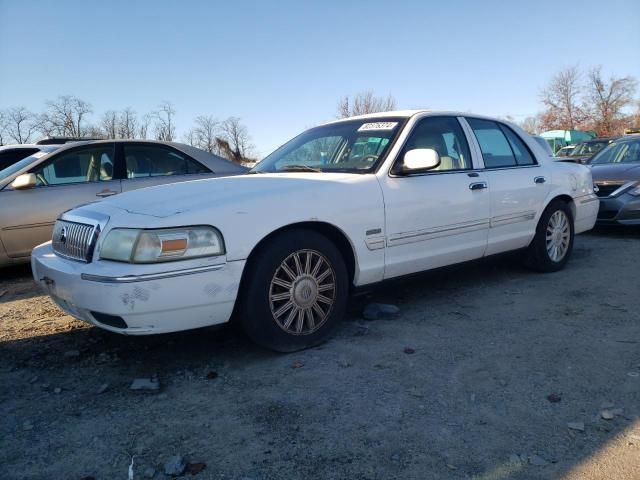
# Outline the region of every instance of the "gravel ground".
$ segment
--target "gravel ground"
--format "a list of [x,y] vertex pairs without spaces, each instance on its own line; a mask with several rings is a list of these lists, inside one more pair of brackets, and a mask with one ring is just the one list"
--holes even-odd
[[[65,315],[35,288],[27,268],[4,269],[0,282],[0,424],[0,479],[126,479],[133,454],[135,478],[165,478],[164,465],[175,454],[206,467],[193,478],[232,479],[451,479],[461,478],[498,479],[640,479],[640,230],[603,230],[576,238],[574,256],[564,271],[546,276],[525,271],[509,256],[444,270],[389,285],[351,302],[350,314],[329,344],[303,352],[283,356],[259,349],[230,327],[142,338],[121,337],[80,323]],[[391,303],[402,309],[398,317],[372,321],[362,320],[360,312],[367,301]],[[130,390],[133,379],[155,377],[161,385],[158,391]]]

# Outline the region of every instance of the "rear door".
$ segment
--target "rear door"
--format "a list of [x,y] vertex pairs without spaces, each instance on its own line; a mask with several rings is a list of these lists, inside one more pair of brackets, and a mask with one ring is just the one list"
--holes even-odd
[[474,147],[480,151],[484,164],[483,175],[488,179],[491,202],[491,217],[486,255],[525,247],[529,244],[535,233],[538,215],[542,210],[544,201],[549,191],[551,180],[548,167],[538,164],[534,155],[521,138],[508,125],[485,119],[465,118],[473,133],[476,141]]
[[52,228],[57,216],[70,209],[120,192],[120,180],[113,179],[114,161],[114,143],[96,143],[63,151],[30,170],[37,176],[38,184],[33,189],[13,190],[9,185],[0,192],[0,218],[2,219],[0,235],[8,256],[13,257],[25,257],[30,255],[32,248],[51,239]]
[[169,146],[158,144],[127,142],[119,145],[122,150],[125,171],[123,174],[122,191],[128,191],[151,186],[212,177],[216,174],[201,163],[189,156]]

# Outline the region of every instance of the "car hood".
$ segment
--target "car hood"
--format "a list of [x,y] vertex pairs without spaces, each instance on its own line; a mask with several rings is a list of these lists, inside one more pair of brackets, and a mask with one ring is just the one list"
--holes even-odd
[[592,175],[594,182],[619,182],[640,181],[640,163],[630,163],[626,164],[596,164],[591,166]]
[[285,208],[295,192],[303,191],[308,195],[310,191],[317,191],[336,184],[355,182],[367,175],[338,173],[281,173],[277,174],[254,174],[199,180],[156,186],[120,194],[101,201],[100,205],[117,208],[131,213],[163,218],[183,213],[214,208],[221,209],[227,208],[242,209],[244,204],[249,208],[252,203],[261,202],[268,197],[281,197],[280,208]]

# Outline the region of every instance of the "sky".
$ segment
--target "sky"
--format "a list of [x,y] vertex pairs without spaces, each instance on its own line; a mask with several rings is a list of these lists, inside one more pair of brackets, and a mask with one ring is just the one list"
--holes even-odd
[[574,64],[586,69],[600,64],[607,75],[640,77],[640,0],[577,1],[547,0],[367,1],[232,1],[60,0],[54,1],[0,0],[0,108],[24,106],[33,111],[43,111],[45,100],[70,94],[91,102],[94,112],[92,119],[96,123],[104,110],[132,107],[140,114],[154,110],[164,99],[174,103],[179,137],[192,126],[195,116],[241,117],[252,137],[260,158],[304,129],[334,119],[339,98],[369,90],[380,96],[393,95],[399,108],[426,108],[467,111],[498,116],[512,115],[518,121],[541,110],[539,93],[557,71]]

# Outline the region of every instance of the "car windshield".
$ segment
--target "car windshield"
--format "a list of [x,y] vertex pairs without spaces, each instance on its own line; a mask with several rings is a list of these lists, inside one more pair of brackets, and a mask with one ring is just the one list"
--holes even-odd
[[616,142],[610,144],[593,157],[591,164],[636,163],[640,162],[640,138],[632,140]]
[[29,165],[31,163],[48,153],[48,152],[39,151],[39,152],[33,154],[0,171],[0,181],[2,181]]
[[346,121],[318,127],[308,130],[282,146],[255,166],[249,173],[265,173],[298,171],[321,172],[343,172],[364,173],[372,171],[385,156],[406,119],[397,118],[382,118]]
[[556,152],[556,156],[569,156],[574,149],[574,147],[562,147]]
[[608,145],[609,141],[602,141],[598,142],[585,142],[578,145],[568,156],[589,156],[593,155],[601,150]]

